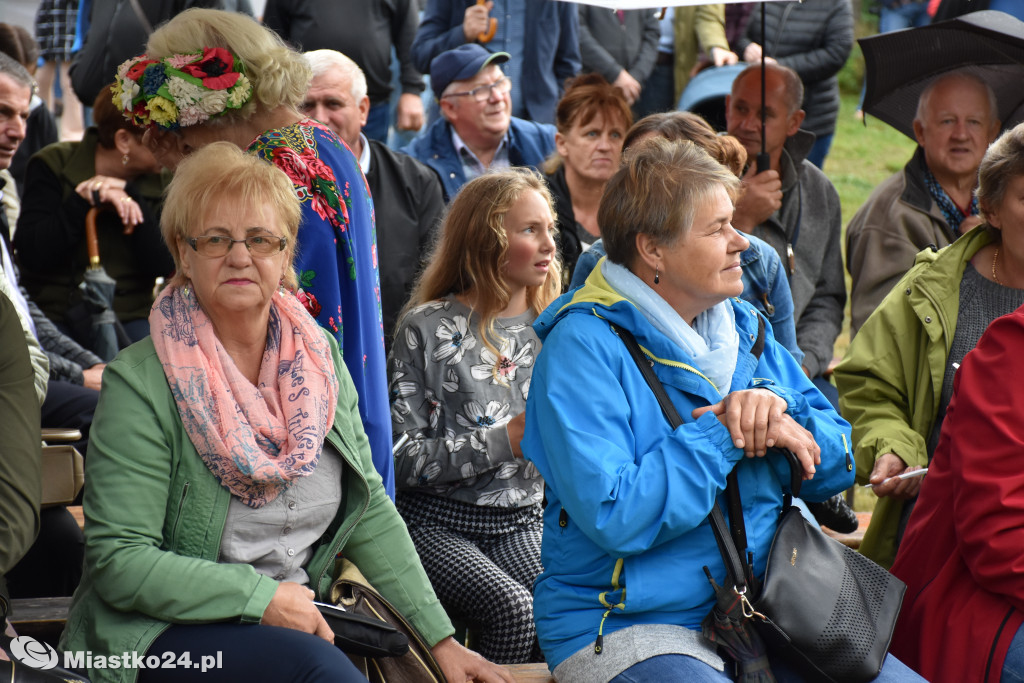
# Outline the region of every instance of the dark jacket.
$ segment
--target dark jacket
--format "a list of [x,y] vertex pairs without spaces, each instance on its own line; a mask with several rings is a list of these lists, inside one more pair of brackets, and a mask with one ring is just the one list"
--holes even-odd
[[559,254],[562,261],[563,291],[567,291],[577,263],[584,250],[584,244],[592,244],[597,238],[589,235],[584,228],[576,222],[573,209],[571,196],[565,176],[564,163],[553,174],[545,174],[545,180],[554,200],[556,213],[557,239]]
[[366,178],[374,201],[385,345],[389,348],[398,315],[408,298],[416,278],[428,254],[444,205],[441,185],[435,172],[409,155],[394,151],[378,141],[370,140],[369,144],[371,163]]
[[[22,197],[22,208],[14,241],[21,269],[21,282],[37,305],[57,324],[66,323],[68,308],[81,300],[78,287],[88,263],[84,233],[85,217],[91,205],[74,191],[77,184],[95,175],[94,158],[98,141],[95,128],[89,128],[81,142],[64,142],[48,146],[30,160],[26,176],[26,189]],[[113,307],[121,321],[130,321],[148,317],[155,277],[168,275],[174,270],[173,261],[159,233],[158,209],[162,204],[162,192],[171,174],[141,176],[124,188],[140,205],[145,220],[127,236],[117,214],[111,211],[102,212],[97,222],[101,261],[108,275],[117,281]]]
[[803,2],[780,2],[758,3],[747,25],[746,36],[735,46],[740,54],[752,42],[760,43],[761,11],[765,12],[766,32],[764,50],[767,56],[775,58],[779,64],[793,69],[800,77],[805,87],[803,107],[807,115],[802,127],[820,137],[833,133],[839,110],[839,94],[837,74],[847,60],[853,45],[853,18],[850,0],[803,0]]
[[[92,0],[88,31],[81,49],[74,58],[70,68],[71,81],[75,93],[83,104],[91,106],[102,88],[113,82],[118,66],[128,59],[144,52],[149,33],[134,10],[132,0]],[[151,27],[155,28],[181,12],[192,7],[223,8],[223,0],[136,0]]]
[[583,69],[599,73],[611,84],[623,69],[642,85],[653,71],[657,56],[660,28],[655,13],[651,10],[629,10],[624,12],[623,21],[619,21],[615,11],[581,4],[579,8],[579,29],[580,53]]
[[415,0],[267,0],[262,22],[299,50],[332,49],[343,53],[358,64],[366,76],[368,97],[373,104],[387,101],[392,92],[390,66],[393,45],[401,68],[401,92],[419,94],[425,88],[421,73],[413,66],[410,52],[418,23],[418,9]]
[[[580,58],[577,7],[572,3],[543,0],[524,0],[528,19],[523,55],[514,57],[522,57],[522,104],[530,120],[547,123],[554,123],[556,105],[561,96],[564,81],[580,71]],[[429,73],[431,60],[443,52],[458,47],[466,42],[462,27],[465,10],[476,0],[428,0],[412,49],[413,63],[422,73]]]
[[813,143],[813,136],[802,129],[787,141],[781,159],[781,175],[783,195],[781,208],[753,230],[753,234],[767,242],[776,250],[784,264],[788,263],[787,244],[793,244],[795,268],[789,275],[798,347],[805,353],[803,363],[814,378],[825,371],[833,357],[834,343],[841,330],[846,296],[846,290],[841,249],[841,209],[838,194],[826,176],[805,158]]
[[[445,203],[449,201],[466,181],[462,165],[451,139],[451,125],[443,118],[439,118],[402,150],[433,169],[439,176],[443,187]],[[554,148],[554,137],[556,130],[554,126],[527,121],[512,117],[507,135],[510,163],[514,166],[524,166],[539,167]]]
[[[0,519],[4,520],[0,528],[0,600],[7,598],[3,575],[12,568],[31,547],[39,528],[39,509],[41,493],[41,459],[39,432],[40,418],[40,403],[34,390],[34,371],[31,364],[23,330],[14,304],[5,296],[0,296],[0,416],[0,442],[3,446],[3,455],[0,459]],[[0,605],[1,611],[7,605]]]

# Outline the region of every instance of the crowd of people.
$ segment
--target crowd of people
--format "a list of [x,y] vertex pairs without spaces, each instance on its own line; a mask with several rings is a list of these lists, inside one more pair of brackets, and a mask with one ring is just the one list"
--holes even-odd
[[[559,683],[734,680],[735,663],[700,630],[726,572],[708,517],[731,477],[741,492],[751,571],[762,580],[789,478],[783,448],[803,467],[803,514],[839,532],[858,526],[841,492],[869,482],[879,499],[860,551],[907,583],[906,600],[878,681],[1016,680],[1024,666],[1024,608],[1016,541],[1024,532],[1014,451],[1024,440],[1012,411],[1020,396],[1009,383],[1024,333],[1024,167],[1024,125],[1004,127],[992,88],[970,71],[955,70],[930,80],[916,103],[914,156],[859,207],[843,235],[840,198],[824,171],[838,116],[838,73],[853,47],[851,2],[751,3],[621,11],[543,0],[268,2],[259,21],[247,3],[187,2],[188,10],[133,2],[126,16],[98,0],[83,5],[81,60],[52,35],[40,52],[23,30],[0,23],[0,338],[0,617],[12,598],[73,595],[61,651],[215,654],[230,678],[279,681],[364,680],[314,603],[328,601],[342,560],[353,563],[419,634],[449,681],[513,681],[506,664],[544,662]],[[86,464],[83,531],[63,505],[40,509],[40,427],[78,428]],[[676,105],[691,79],[718,66],[734,69],[721,103],[721,129]],[[103,667],[90,658],[81,672],[94,681],[186,681],[195,672]],[[48,91],[53,78],[92,106],[53,117],[31,72]],[[851,277],[852,341],[844,358],[833,358],[847,302],[846,272]],[[641,366],[646,361],[684,423],[673,429]],[[114,65],[101,47],[115,25],[132,51]],[[73,24],[68,3],[47,0],[39,10],[52,23]],[[805,679],[772,653],[767,662],[778,681]],[[88,282],[101,267],[113,282],[104,298]],[[882,3],[884,13],[935,9]],[[96,342],[110,328],[118,349]]]

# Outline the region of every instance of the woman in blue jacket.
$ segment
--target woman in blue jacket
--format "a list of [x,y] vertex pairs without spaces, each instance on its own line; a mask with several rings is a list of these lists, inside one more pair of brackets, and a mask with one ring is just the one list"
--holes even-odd
[[[598,212],[607,253],[584,286],[557,299],[534,324],[545,344],[534,369],[522,449],[547,482],[541,574],[535,584],[534,611],[541,646],[558,682],[732,680],[716,650],[700,633],[700,623],[713,606],[713,591],[701,568],[708,565],[719,584],[727,574],[707,518],[732,469],[737,471],[755,573],[762,578],[789,471],[785,459],[768,448],[792,449],[803,467],[805,498],[820,501],[852,484],[854,472],[848,447],[849,427],[805,376],[797,362],[777,342],[752,305],[735,298],[742,292],[741,257],[749,242],[730,225],[739,180],[693,143],[652,138],[629,149],[624,166],[610,181]],[[612,324],[632,332],[686,423],[673,431]],[[889,661],[879,679],[910,673],[900,663]],[[774,672],[783,680],[800,680],[773,660]]]

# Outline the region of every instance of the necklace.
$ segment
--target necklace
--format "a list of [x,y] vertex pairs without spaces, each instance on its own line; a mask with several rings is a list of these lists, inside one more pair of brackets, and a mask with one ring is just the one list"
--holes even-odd
[[996,265],[999,253],[999,247],[997,247],[994,254],[992,263],[991,272],[994,281],[998,285],[1002,286],[1002,284],[997,276]]

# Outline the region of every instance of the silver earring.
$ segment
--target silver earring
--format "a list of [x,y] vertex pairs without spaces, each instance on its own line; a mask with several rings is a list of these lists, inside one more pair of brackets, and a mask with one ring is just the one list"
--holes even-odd
[[657,266],[653,281],[655,285],[659,284],[660,280],[659,270]]

